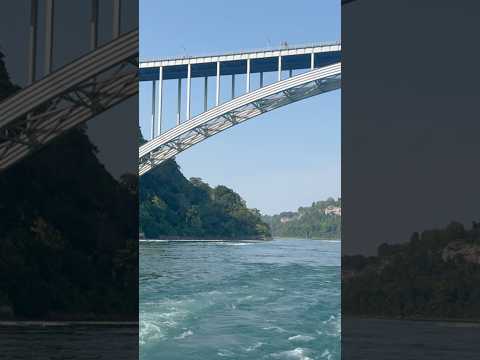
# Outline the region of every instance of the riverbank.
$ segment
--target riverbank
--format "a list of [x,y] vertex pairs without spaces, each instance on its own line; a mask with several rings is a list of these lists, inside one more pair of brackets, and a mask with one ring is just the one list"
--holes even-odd
[[274,238],[270,237],[246,237],[230,238],[210,236],[211,237],[197,237],[175,236],[163,236],[157,239],[151,239],[141,238],[138,240],[145,241],[270,241]]
[[273,235],[274,238],[280,240],[306,240],[331,241],[341,241],[341,239],[337,238],[310,238],[292,237],[285,237]]

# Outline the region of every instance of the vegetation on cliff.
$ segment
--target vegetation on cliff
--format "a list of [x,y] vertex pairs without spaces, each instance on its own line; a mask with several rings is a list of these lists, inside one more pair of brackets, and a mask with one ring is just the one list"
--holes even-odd
[[383,244],[379,246],[377,256],[367,257],[360,255],[342,257],[342,309],[344,314],[401,318],[447,318],[480,319],[480,291],[478,287],[480,280],[480,225],[474,222],[471,229],[465,229],[461,223],[453,222],[443,229],[428,230],[421,233],[414,233],[409,242],[395,245]]
[[273,236],[280,237],[308,238],[319,239],[341,239],[341,199],[328,198],[327,200],[315,202],[309,207],[301,207],[295,212],[284,212],[272,216],[266,215],[262,217],[263,221],[270,225]]
[[247,208],[245,201],[234,191],[222,185],[212,187],[198,178],[185,179],[176,162],[172,159],[165,162],[161,165],[140,178],[139,192],[140,212],[140,231],[144,233],[146,238],[165,238],[230,239],[258,239],[271,237],[269,227],[261,220],[261,216],[258,210]]

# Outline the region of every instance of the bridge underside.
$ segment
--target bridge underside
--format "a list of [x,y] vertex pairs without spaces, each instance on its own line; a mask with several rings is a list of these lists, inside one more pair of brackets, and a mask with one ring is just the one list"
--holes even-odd
[[71,128],[83,123],[104,111],[138,93],[138,78],[137,74],[138,60],[138,29],[119,37],[108,44],[65,66],[2,102],[0,106],[2,117],[0,121],[0,171],[8,167]]
[[193,118],[162,134],[158,137],[141,146],[139,152],[139,174],[143,175],[166,160],[173,157],[181,152],[202,141],[231,127],[262,114],[297,101],[340,88],[341,76],[341,63],[337,63],[283,80],[238,97],[228,102],[215,107]]
[[[334,51],[327,51],[313,54],[313,59],[311,54],[287,55],[282,57],[282,63],[281,67],[283,71],[310,69],[312,61],[317,68],[332,64],[340,61],[341,55],[339,50]],[[249,73],[274,72],[278,70],[278,57],[268,57],[266,58],[251,59]],[[245,60],[226,60],[221,62],[220,75],[238,75],[247,73],[247,64]],[[191,63],[191,78],[206,77],[215,76],[217,72],[217,67],[215,62],[207,62],[203,63]],[[188,77],[188,66],[184,64],[165,66],[162,75],[163,80],[177,79],[181,78],[184,79]],[[139,72],[139,81],[151,81],[158,80],[160,76],[159,71],[159,67],[140,67]]]

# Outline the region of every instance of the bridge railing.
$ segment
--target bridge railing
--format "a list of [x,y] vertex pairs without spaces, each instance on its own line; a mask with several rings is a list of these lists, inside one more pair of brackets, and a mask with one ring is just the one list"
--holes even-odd
[[271,45],[265,47],[244,49],[239,51],[225,52],[208,52],[202,53],[197,51],[194,56],[186,53],[182,55],[177,55],[166,58],[150,59],[146,59],[140,60],[140,64],[144,63],[148,63],[167,60],[177,60],[192,59],[208,57],[227,56],[243,55],[246,54],[260,52],[267,52],[285,50],[292,50],[308,48],[317,48],[333,46],[341,46],[341,41],[334,41],[330,42],[317,42],[288,45],[275,46]]

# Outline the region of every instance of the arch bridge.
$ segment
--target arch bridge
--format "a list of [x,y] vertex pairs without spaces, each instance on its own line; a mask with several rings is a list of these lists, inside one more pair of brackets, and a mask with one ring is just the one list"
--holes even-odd
[[[121,14],[122,4],[121,0],[112,0],[111,13],[112,24],[111,35],[106,45],[98,46],[99,12],[99,0],[85,1],[85,6],[90,6],[90,48],[84,55],[58,69],[53,69],[55,35],[54,20],[56,13],[54,0],[46,0],[42,1],[43,9],[39,12],[39,0],[30,0],[30,23],[25,25],[29,27],[27,82],[27,86],[20,91],[0,102],[0,172],[17,162],[75,126],[83,123],[132,96],[138,94],[138,28],[121,33]],[[43,72],[38,71],[36,66],[38,54],[37,44],[39,35],[43,35]],[[37,25],[40,13],[44,14],[41,28]],[[67,16],[76,16],[72,10]]]
[[[143,175],[163,162],[196,144],[235,125],[267,112],[303,99],[340,88],[341,76],[341,43],[330,43],[274,49],[206,56],[175,58],[139,62],[139,80],[152,82],[152,108],[150,125],[150,140],[139,147],[139,175]],[[167,80],[177,81],[177,98],[176,123],[174,127],[164,131],[163,126],[162,113],[164,89],[162,84]],[[203,97],[192,99],[192,78],[203,78]],[[230,77],[230,100],[222,103],[221,77]],[[209,77],[215,77],[215,103],[213,107],[208,107],[209,89]],[[203,112],[192,117],[192,100],[203,101]],[[236,77],[240,75],[245,79],[245,93],[236,94]],[[182,119],[182,79],[186,84],[185,119]],[[265,84],[264,73],[275,73],[274,83]],[[253,85],[252,74],[258,74],[257,86]]]

